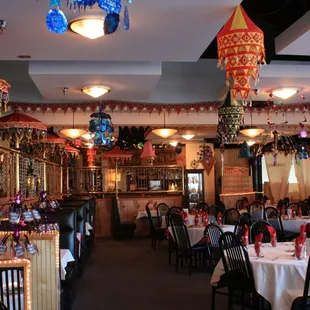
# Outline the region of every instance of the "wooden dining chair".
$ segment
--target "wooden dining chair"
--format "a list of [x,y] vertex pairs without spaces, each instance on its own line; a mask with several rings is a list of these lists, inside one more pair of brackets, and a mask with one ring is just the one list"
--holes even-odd
[[310,308],[310,298],[309,293],[310,275],[310,258],[309,256],[307,270],[304,287],[303,294],[302,296],[298,297],[294,300],[292,305],[291,310],[309,310]]
[[261,309],[263,299],[256,290],[252,268],[247,250],[243,245],[239,237],[230,232],[224,232],[219,239],[219,245],[225,273],[221,278],[222,283],[228,286],[228,309],[232,309],[233,305],[238,305],[245,309],[245,308],[257,310]]

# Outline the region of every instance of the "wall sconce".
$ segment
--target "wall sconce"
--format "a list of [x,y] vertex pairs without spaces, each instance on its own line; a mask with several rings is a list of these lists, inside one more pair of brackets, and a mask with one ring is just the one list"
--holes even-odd
[[4,153],[0,152],[0,164],[3,164],[4,162]]

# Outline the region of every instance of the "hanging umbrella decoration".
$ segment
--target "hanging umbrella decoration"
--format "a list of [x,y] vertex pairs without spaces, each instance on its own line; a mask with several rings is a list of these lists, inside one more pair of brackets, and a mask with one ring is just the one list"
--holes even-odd
[[91,119],[89,122],[89,132],[94,133],[94,141],[93,141],[95,146],[99,146],[108,150],[112,148],[114,144],[115,140],[114,135],[113,137],[114,129],[113,124],[112,124],[110,115],[103,112],[102,111],[102,106],[100,106],[99,111],[90,115]]
[[[253,23],[253,22],[247,15],[241,6],[238,6],[217,36],[218,54],[218,67],[226,70],[226,81],[227,85],[232,87],[232,92],[234,99],[239,95],[245,105],[250,95],[251,87],[250,83],[251,77],[256,83],[259,79],[259,65],[265,64],[264,32]],[[231,79],[233,83],[229,83]]]
[[47,131],[47,126],[40,121],[32,117],[18,112],[13,113],[0,118],[0,136],[3,140],[8,139],[13,140],[16,144],[16,148],[20,148],[19,147],[20,142],[29,143],[34,139],[42,140],[46,137]]
[[[123,5],[121,0],[67,0],[67,7],[75,11],[79,11],[89,9],[87,8],[92,8],[96,5],[103,11],[107,14],[106,15],[103,24],[104,34],[111,34],[115,32],[118,28],[120,19],[120,15],[122,10]],[[60,10],[61,0],[50,0],[49,10],[46,16],[46,23],[47,27],[50,32],[54,32],[58,34],[62,34],[66,32],[68,28],[68,22],[66,17],[62,10]],[[130,28],[130,19],[128,7],[126,4],[123,11],[123,29],[127,32]],[[132,3],[132,0],[124,0],[123,2]]]
[[9,100],[9,94],[8,89],[10,88],[10,84],[4,80],[2,79],[0,79],[0,115],[2,115],[2,112],[7,112],[7,107]]

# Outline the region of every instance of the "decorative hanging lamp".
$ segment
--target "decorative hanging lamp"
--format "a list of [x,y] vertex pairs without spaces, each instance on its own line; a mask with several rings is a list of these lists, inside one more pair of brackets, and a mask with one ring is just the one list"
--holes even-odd
[[81,129],[75,128],[74,118],[75,114],[73,111],[73,123],[72,128],[64,129],[60,130],[60,133],[64,135],[69,138],[74,140],[87,133],[87,131],[83,129]]
[[79,150],[68,144],[65,147],[65,153],[73,157],[74,158],[79,156],[80,152]]
[[229,143],[230,142],[236,141],[239,129],[243,121],[244,115],[244,107],[236,100],[235,100],[231,94],[231,89],[227,95],[224,102],[218,109],[218,118],[219,116],[218,130],[221,135],[225,137],[225,141]]
[[9,139],[15,141],[17,149],[19,147],[19,143],[24,142],[28,143],[32,141],[32,139],[36,138],[40,140],[46,138],[47,130],[47,126],[40,121],[32,117],[18,112],[14,112],[14,113],[4,116],[0,118],[0,136],[4,139]]
[[102,111],[102,106],[100,106],[99,111],[90,115],[91,119],[89,122],[89,132],[93,133],[94,135],[94,145],[99,146],[107,149],[111,149],[114,145],[115,139],[113,135],[114,131],[114,127],[110,115],[103,112]]
[[151,142],[150,141],[146,141],[144,144],[142,154],[140,156],[141,159],[146,159],[146,157],[149,161],[149,164],[152,165],[156,155]]
[[[218,52],[218,66],[222,69],[226,69],[226,83],[233,88],[232,89],[233,97],[236,98],[239,94],[244,103],[250,95],[251,88],[250,81],[251,77],[256,83],[259,79],[258,66],[266,63],[265,62],[264,33],[261,29],[257,27],[247,15],[240,4],[239,5],[217,36]],[[232,79],[232,85],[230,85],[230,79]]]
[[165,118],[165,112],[164,115],[164,126],[163,128],[153,129],[152,132],[153,133],[162,138],[167,138],[171,136],[177,132],[178,132],[178,130],[173,128],[168,128],[166,127]]

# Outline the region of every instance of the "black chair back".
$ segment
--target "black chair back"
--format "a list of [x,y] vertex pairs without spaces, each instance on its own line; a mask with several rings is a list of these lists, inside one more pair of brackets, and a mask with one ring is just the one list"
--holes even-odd
[[250,237],[251,243],[254,243],[255,239],[255,236],[261,233],[263,234],[263,238],[262,242],[265,243],[269,243],[270,241],[270,234],[267,228],[268,226],[271,227],[272,227],[270,223],[265,220],[261,219],[259,219],[252,224],[250,228]]
[[176,214],[172,214],[171,217],[171,225],[174,239],[177,245],[177,250],[181,253],[185,254],[189,252],[191,248],[190,241],[188,234],[187,228],[182,219],[180,215]]
[[65,208],[61,210],[56,210],[49,213],[48,218],[53,222],[57,222],[59,226],[60,232],[60,241],[59,239],[61,249],[69,249],[76,261],[78,259],[76,234],[77,232],[77,213],[76,209],[72,208]]
[[148,219],[150,226],[150,230],[152,235],[155,231],[156,230],[155,225],[153,221],[153,220],[150,209],[149,208],[147,204],[146,207],[145,207]]
[[204,236],[208,243],[208,249],[207,247],[209,259],[211,269],[214,270],[221,257],[221,254],[219,246],[219,241],[220,237],[223,233],[221,227],[216,224],[210,224],[205,228],[204,235]]
[[172,226],[170,225],[171,223],[171,215],[174,214],[179,214],[181,210],[181,209],[177,207],[174,207],[170,208],[167,212],[165,216],[166,218],[166,223],[167,227]]
[[231,225],[235,225],[237,224],[240,217],[240,213],[236,208],[233,208],[225,210],[223,218],[223,223],[226,224]]
[[199,211],[199,210],[206,211],[208,211],[206,210],[210,207],[209,206],[206,202],[200,202],[202,203],[198,203],[195,208],[195,209]]

